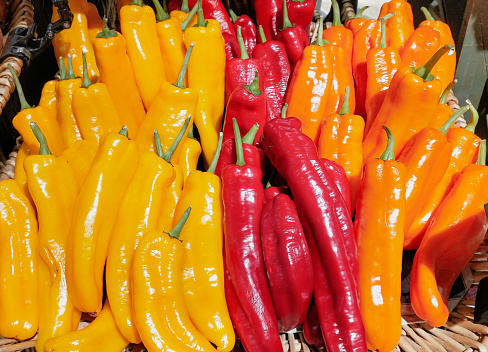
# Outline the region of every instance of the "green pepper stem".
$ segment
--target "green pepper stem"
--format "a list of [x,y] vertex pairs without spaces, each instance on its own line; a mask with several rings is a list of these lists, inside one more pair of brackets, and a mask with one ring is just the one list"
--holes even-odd
[[365,10],[366,10],[370,7],[368,6],[363,6],[358,12],[355,17],[356,19],[361,18],[362,18],[362,16]]
[[283,0],[283,26],[282,31],[289,28],[293,28],[295,25],[291,23],[291,22],[289,19],[287,5],[286,0]]
[[72,62],[72,59],[70,54],[68,54],[67,65],[67,79],[76,79],[76,77],[74,73]]
[[315,44],[315,45],[319,46],[323,46],[325,43],[324,44],[323,33],[323,16],[320,16],[319,23],[319,25],[317,37]]
[[457,81],[455,78],[453,81],[448,84],[443,92],[439,101],[439,104],[446,104],[448,95],[450,91],[457,82]]
[[169,236],[174,238],[179,239],[180,234],[182,229],[186,222],[190,214],[192,206],[189,206],[184,213],[180,219],[177,224],[172,230],[167,233]]
[[[386,47],[386,20],[392,17],[396,14],[392,13],[394,14],[388,14],[380,18],[381,28],[381,32],[380,47],[381,49],[385,49]],[[389,17],[387,16],[392,15]]]
[[454,123],[455,123],[460,116],[469,110],[469,105],[466,105],[458,110],[454,113],[451,116],[441,128],[439,128],[439,132],[440,130],[445,136],[448,130],[452,125]]
[[133,0],[130,5],[143,6],[142,0]]
[[177,80],[175,84],[173,84],[177,87],[181,89],[185,89],[184,83],[184,79],[186,74],[189,61],[195,43],[191,43],[185,55],[184,61]]
[[[193,7],[187,16],[186,19],[182,22],[180,26],[183,31],[185,31],[189,25],[189,24],[199,9],[201,4],[201,0],[199,0]],[[203,11],[202,14],[203,16]]]
[[435,21],[434,17],[432,15],[426,7],[421,7],[421,11],[422,11],[426,18],[426,20],[428,20]]
[[30,125],[31,129],[32,130],[40,145],[39,154],[40,155],[50,155],[52,154],[49,149],[46,138],[45,137],[41,130],[38,126],[34,121],[30,121]]
[[187,137],[193,139],[195,139],[194,134],[194,124],[192,124],[189,129],[189,131]]
[[165,11],[168,12],[169,12],[168,7],[167,0],[163,0],[163,4],[162,4]]
[[223,138],[223,132],[220,132],[219,134],[219,138],[218,142],[217,149],[214,155],[211,163],[207,171],[207,172],[211,173],[215,173],[221,151]]
[[170,163],[171,158],[178,145],[182,139],[189,125],[191,119],[191,115],[188,115],[181,129],[178,133],[174,141],[173,142],[170,147],[163,156],[163,159]]
[[265,188],[269,188],[272,187],[272,182],[275,177],[277,172],[275,167],[274,169],[273,167],[273,169],[270,175],[266,184]]
[[470,100],[467,100],[466,103],[468,104],[471,115],[471,118],[465,129],[473,133],[475,133],[475,130],[479,120],[479,114],[475,107],[472,104]]
[[243,60],[249,59],[249,57],[245,44],[242,34],[242,31],[241,26],[237,26],[237,38],[239,45],[239,46],[241,53],[241,57],[239,57]]
[[188,1],[188,0],[182,0],[182,2],[181,9],[179,9],[183,12],[188,13],[190,12]]
[[201,8],[196,12],[198,13],[197,22],[197,27],[206,27],[208,23],[205,19],[203,14],[203,10]]
[[103,26],[102,31],[97,34],[96,38],[102,38],[106,39],[112,37],[117,37],[118,35],[116,31],[115,30],[111,30],[108,26],[108,20],[105,16],[103,19]]
[[480,143],[479,148],[477,164],[482,165],[486,165],[486,156],[487,152],[486,139],[483,139]]
[[128,129],[126,125],[124,125],[119,132],[120,135],[123,135],[128,138]]
[[388,139],[387,146],[384,152],[381,156],[380,159],[384,161],[389,160],[395,160],[394,155],[394,147],[395,139],[393,135],[393,134],[389,128],[383,125],[383,129],[386,131]]
[[254,80],[248,85],[243,85],[243,88],[248,92],[256,96],[260,96],[262,93],[262,92],[259,88],[259,77],[258,70],[256,70]]
[[15,72],[10,63],[7,64],[7,65],[13,78],[18,94],[21,106],[21,110],[27,109],[32,107],[27,103],[27,102],[22,88],[19,80]]
[[234,117],[233,120],[233,127],[235,139],[236,151],[237,158],[236,165],[241,166],[245,165],[245,164],[242,141],[240,132],[238,124],[236,119]]
[[262,25],[259,25],[259,29],[258,29],[261,41],[261,43],[265,43],[267,40]]
[[229,9],[229,11],[232,23],[235,23],[238,19],[239,18],[235,12],[231,9]]
[[345,90],[342,106],[339,112],[339,115],[349,114],[350,113],[349,104],[350,88],[348,85]]
[[88,73],[85,50],[82,52],[83,64],[83,77],[82,88],[88,88],[92,83],[90,80]]
[[254,143],[255,137],[259,129],[259,124],[257,123],[255,123],[249,130],[246,135],[245,134],[242,138],[242,143],[253,145]]
[[288,104],[286,103],[282,106],[281,113],[280,117],[282,118],[286,118],[287,111],[288,107]]
[[66,69],[63,58],[60,55],[59,60],[60,76],[60,80],[65,80],[66,78]]
[[154,141],[155,145],[156,153],[160,158],[163,158],[164,157],[164,153],[163,151],[161,142],[159,134],[157,129],[155,129],[154,132]]
[[166,20],[170,18],[170,15],[166,12],[161,4],[158,0],[153,0],[153,3],[156,9],[156,22],[160,22]]
[[454,50],[454,45],[449,44],[440,48],[432,57],[426,64],[418,68],[412,70],[416,74],[425,81],[432,81],[435,77],[431,73],[433,68],[444,54]]
[[342,26],[341,20],[340,17],[340,9],[337,0],[332,0],[333,18],[333,26]]

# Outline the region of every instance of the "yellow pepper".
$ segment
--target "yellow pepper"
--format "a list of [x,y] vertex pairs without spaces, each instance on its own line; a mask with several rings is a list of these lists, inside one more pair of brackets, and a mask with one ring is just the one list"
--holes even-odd
[[[176,227],[167,233],[156,231],[150,231],[141,240],[135,252],[132,274],[134,289],[133,295],[135,323],[145,347],[151,352],[162,351],[188,352],[193,351],[217,351],[194,326],[189,317],[183,296],[182,275],[185,254],[184,245],[178,238],[180,232],[190,212],[190,208],[188,208]],[[202,306],[207,302],[201,302]]]
[[27,182],[27,178],[23,163],[26,157],[30,155],[29,150],[26,143],[23,143],[17,153],[16,159],[15,160],[14,179],[18,184],[24,194],[28,198],[32,205],[34,205],[33,201],[28,188]]
[[87,75],[86,66],[86,59],[83,53],[84,67],[83,84],[73,92],[72,106],[74,114],[84,140],[95,140],[100,142],[103,137],[110,133],[115,133],[121,129],[122,125],[106,85],[102,83],[92,83]]
[[18,185],[14,180],[5,180],[0,182],[0,284],[0,310],[1,314],[0,325],[0,335],[7,338],[15,338],[21,340],[33,337],[38,328],[37,267],[36,258],[38,225],[34,209]]
[[205,20],[203,17],[203,12],[200,8],[198,11],[198,23],[196,27],[189,27],[184,34],[184,43],[188,49],[191,43],[195,43],[194,52],[188,66],[188,83],[189,87],[198,91],[199,95],[198,101],[195,112],[195,123],[200,135],[205,164],[210,164],[217,147],[219,131],[222,131],[222,117],[224,108],[225,88],[225,67],[226,59],[224,41],[218,21],[211,19]]
[[24,163],[28,181],[29,189],[37,209],[39,226],[38,241],[38,258],[37,262],[39,274],[38,286],[39,296],[39,331],[36,346],[36,351],[44,351],[44,343],[50,338],[76,330],[82,313],[74,307],[69,298],[66,283],[66,248],[70,230],[71,221],[79,190],[73,170],[64,157],[56,157],[51,154],[45,139],[36,124],[32,121],[31,126],[40,143],[40,150],[39,155],[32,155],[26,158]]
[[93,162],[79,195],[74,214],[71,229],[71,236],[68,242],[67,263],[67,274],[68,292],[75,306],[83,312],[97,312],[102,308],[103,286],[103,274],[110,238],[122,197],[136,169],[138,157],[138,149],[136,143],[127,138],[126,130],[124,127],[121,132],[126,135],[110,133],[102,141]]
[[89,36],[93,45],[93,40],[95,39],[99,32],[101,32],[103,27],[103,21],[98,12],[97,6],[93,3],[89,2],[86,0],[77,0],[82,2],[84,7],[85,12],[87,19],[87,23]]
[[[154,141],[154,129],[160,133],[162,146],[165,151],[171,146],[188,116],[191,116],[190,125],[193,123],[193,117],[198,98],[198,94],[195,89],[184,87],[183,81],[190,56],[192,52],[192,46],[190,46],[185,56],[185,60],[182,67],[176,84],[172,84],[165,82],[161,85],[160,89],[147,113],[146,118],[140,127],[136,140],[139,144],[141,152],[155,150]],[[180,144],[172,156],[172,161],[176,163],[181,153],[182,147]],[[187,137],[189,126],[183,138],[182,143]]]
[[122,124],[127,126],[132,135],[136,136],[139,126],[145,118],[146,111],[137,87],[131,63],[126,51],[127,44],[125,38],[114,30],[110,30],[105,23],[103,29],[97,36],[93,42],[97,63],[100,70],[101,82],[105,84],[110,94]]
[[[87,60],[87,68],[90,80],[95,81],[99,78],[99,72],[96,63],[92,43],[92,38],[89,30],[88,17],[86,13],[87,0],[72,0],[69,2],[70,10],[74,17],[70,28],[62,31],[56,34],[52,42],[56,57],[66,57],[70,53],[73,60],[73,68],[76,76],[79,77],[83,76],[83,66],[82,53],[86,52]],[[59,20],[59,16],[55,7],[53,5],[53,11],[52,22]]]
[[187,222],[181,231],[179,239],[184,243],[185,256],[183,270],[183,293],[190,318],[197,329],[221,351],[231,351],[235,343],[235,335],[234,330],[227,307],[224,288],[223,245],[221,182],[219,177],[213,173],[220,153],[221,139],[218,149],[208,172],[192,171],[188,177],[177,205],[175,213],[175,219],[180,219],[191,204],[192,210]]
[[130,59],[134,73],[135,79],[144,104],[147,110],[151,105],[162,83],[167,81],[163,62],[160,51],[157,35],[155,14],[151,7],[142,5],[142,0],[135,0],[129,5],[123,6],[120,10],[120,24],[122,33],[127,42],[127,53]]
[[93,140],[82,140],[80,141],[76,141],[71,148],[66,149],[62,154],[68,161],[74,171],[78,186],[81,189],[85,181],[94,158],[97,152],[98,148],[98,142]]
[[[198,1],[192,9],[192,11],[190,11],[189,7],[188,0],[183,0],[181,6],[180,10],[174,10],[170,12],[171,19],[172,18],[176,18],[181,25],[184,22],[189,18],[191,19],[188,25],[189,28],[197,23],[197,19],[196,12],[197,11],[199,7]],[[185,30],[186,28],[182,29]]]
[[62,58],[60,58],[59,63],[61,74],[61,79],[57,82],[56,87],[57,104],[56,107],[56,117],[62,132],[63,139],[67,147],[69,148],[77,141],[82,139],[81,133],[76,119],[73,113],[72,104],[72,98],[74,90],[81,86],[82,82],[81,78],[76,78],[73,71],[71,56],[68,54],[68,66],[67,73],[64,72],[64,64]]
[[189,175],[192,171],[196,170],[198,162],[202,149],[200,143],[194,138],[193,133],[193,124],[190,128],[189,133],[187,137],[184,141],[182,145],[182,152],[178,161],[178,165],[182,168],[183,178],[184,178],[183,183],[185,183]]
[[61,130],[55,118],[51,113],[49,109],[43,106],[39,106],[32,108],[27,102],[18,78],[10,64],[7,64],[15,83],[19,97],[21,107],[21,111],[13,118],[12,122],[14,127],[20,134],[28,147],[31,154],[37,154],[39,151],[39,144],[30,127],[30,121],[34,121],[43,130],[51,150],[54,155],[60,155],[63,150],[66,149],[62,136]]
[[56,117],[57,109],[57,97],[56,90],[57,80],[50,80],[45,83],[41,92],[41,97],[39,102],[39,106],[43,106],[48,108],[54,118]]
[[92,323],[83,329],[71,332],[51,339],[46,342],[44,350],[46,352],[70,351],[71,352],[91,352],[95,351],[112,352],[121,352],[129,343],[120,332],[117,328],[110,306],[108,299],[103,308]]
[[184,178],[182,168],[178,164],[174,164],[175,175],[175,179],[171,184],[166,190],[164,195],[163,204],[160,214],[159,218],[158,229],[160,231],[164,231],[172,227],[175,210],[177,204],[182,192],[184,183]]
[[134,305],[132,297],[133,289],[131,282],[130,274],[134,257],[134,252],[144,234],[149,231],[157,229],[160,214],[165,191],[175,178],[175,172],[170,162],[171,156],[182,137],[189,121],[188,117],[173,146],[163,155],[159,135],[155,130],[154,136],[158,154],[151,152],[146,152],[141,155],[136,173],[129,184],[123,197],[107,255],[106,277],[108,298],[112,303],[112,310],[121,333],[132,343],[140,343],[141,339],[134,324]]

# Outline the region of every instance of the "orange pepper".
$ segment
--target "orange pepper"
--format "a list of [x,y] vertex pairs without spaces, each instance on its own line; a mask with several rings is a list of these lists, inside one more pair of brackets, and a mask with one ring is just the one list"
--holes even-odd
[[392,0],[382,5],[378,19],[385,16],[389,13],[395,13],[395,16],[387,20],[386,25],[391,38],[390,41],[391,46],[398,50],[401,54],[405,43],[414,31],[413,16],[411,6],[406,0]]
[[380,159],[371,159],[365,164],[363,177],[358,195],[357,209],[355,219],[355,228],[358,250],[360,310],[364,325],[368,349],[383,352],[390,352],[398,345],[401,335],[401,282],[403,242],[404,238],[406,209],[405,195],[406,191],[406,168],[401,162],[394,159],[393,147],[394,139],[388,131],[388,142],[387,147]]
[[358,12],[354,18],[349,20],[345,23],[345,27],[351,31],[354,37],[362,27],[366,24],[367,21],[368,20],[362,17],[363,12],[369,8],[369,6],[363,6]]
[[425,64],[440,47],[440,34],[432,28],[427,26],[423,26],[417,28],[406,42],[401,53],[402,64],[405,66],[417,68]]
[[457,81],[455,80],[448,85],[442,94],[438,104],[430,121],[427,127],[430,127],[438,129],[442,127],[452,115],[453,111],[446,103],[447,97],[451,89]]
[[353,42],[353,32],[348,28],[342,25],[340,18],[340,11],[339,6],[336,0],[332,0],[333,12],[333,26],[323,31],[323,39],[331,43],[340,47],[344,50],[345,62],[346,64],[351,62],[352,58]]

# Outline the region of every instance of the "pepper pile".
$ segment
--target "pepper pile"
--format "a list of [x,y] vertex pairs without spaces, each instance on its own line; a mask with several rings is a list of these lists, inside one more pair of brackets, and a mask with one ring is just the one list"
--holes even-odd
[[[470,102],[454,114],[445,104],[455,71],[454,47],[448,26],[429,17],[415,30],[410,5],[403,0],[393,0],[383,6],[378,20],[352,19],[342,26],[337,1],[333,0],[334,22],[326,31],[320,19],[317,40],[309,45],[308,29],[316,3],[312,0],[255,1],[257,27],[247,15],[228,14],[220,0],[169,1],[170,13],[154,0],[155,12],[139,0],[118,2],[121,33],[109,29],[87,0],[69,1],[75,17],[72,27],[59,33],[52,43],[59,58],[60,80],[46,82],[38,107],[30,107],[12,70],[22,106],[13,123],[25,141],[17,156],[15,179],[0,182],[0,312],[0,335],[21,340],[37,335],[37,351],[84,351],[92,348],[119,352],[130,344],[142,344],[150,351],[232,351],[238,335],[246,351],[283,351],[279,334],[302,325],[307,343],[334,351],[394,350],[401,336],[401,266],[403,249],[417,250],[411,273],[411,304],[419,317],[438,327],[448,319],[447,301],[452,284],[486,235],[488,224],[483,207],[488,202],[486,146],[474,132],[479,117]],[[77,330],[83,311],[97,316],[87,327]],[[468,110],[472,118],[465,129],[454,124]]]

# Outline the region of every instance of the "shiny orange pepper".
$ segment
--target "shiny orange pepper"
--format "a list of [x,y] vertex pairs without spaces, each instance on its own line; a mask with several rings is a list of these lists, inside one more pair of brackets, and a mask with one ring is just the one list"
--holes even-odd
[[390,13],[394,13],[395,16],[387,20],[386,24],[390,37],[390,45],[402,53],[403,46],[414,31],[413,16],[411,6],[406,0],[392,0],[382,5],[378,19]]
[[405,66],[417,68],[425,64],[440,47],[440,34],[432,28],[427,26],[423,26],[416,29],[405,43],[404,47],[401,54],[402,63]]
[[452,115],[453,111],[446,103],[448,95],[450,91],[457,81],[455,80],[448,85],[442,94],[438,104],[434,112],[434,113],[429,122],[428,127],[430,127],[438,129],[442,127]]
[[436,107],[442,91],[441,82],[430,75],[430,71],[440,57],[452,48],[446,45],[438,51],[425,66],[415,69],[408,67],[402,67],[394,75],[382,106],[363,142],[363,162],[365,163],[370,159],[379,157],[386,146],[386,137],[381,133],[383,125],[388,126],[395,136],[395,156],[400,153],[409,139],[417,132],[427,126]]
[[[327,116],[321,121],[319,141],[317,145],[318,153],[319,157],[335,161],[341,165],[344,169],[348,178],[351,195],[352,213],[354,213],[354,209],[356,202],[356,195],[360,184],[363,166],[362,153],[362,144],[364,125],[364,120],[361,116],[352,114],[349,111],[347,104],[343,103],[340,113],[335,113]],[[346,97],[349,93],[349,89],[346,89]]]
[[33,121],[43,130],[52,152],[55,155],[60,155],[66,147],[62,137],[62,132],[55,118],[51,113],[49,109],[43,106],[31,107],[26,100],[18,78],[10,64],[8,65],[18,93],[21,107],[21,111],[13,118],[12,123],[16,130],[19,132],[27,146],[31,154],[37,154],[39,151],[39,144],[30,127],[30,122]]
[[0,320],[0,336],[22,340],[30,338],[35,335],[38,328],[39,315],[38,300],[37,265],[37,244],[38,226],[35,210],[28,199],[14,180],[5,180],[0,182],[0,278],[0,310],[2,316]]
[[352,58],[353,42],[353,32],[348,28],[342,25],[340,18],[340,11],[339,6],[337,0],[332,0],[333,16],[333,20],[332,27],[331,27],[323,31],[323,39],[331,43],[340,47],[344,50],[345,63],[351,63]]
[[405,227],[406,205],[405,197],[406,189],[406,167],[400,162],[395,160],[393,150],[394,137],[388,131],[388,145],[382,156],[378,159],[371,159],[365,165],[356,207],[355,228],[358,250],[360,310],[364,325],[368,349],[383,352],[392,351],[399,343],[402,331],[401,324],[401,282],[403,243]]
[[126,47],[127,47],[125,38],[118,32],[109,29],[105,23],[102,30],[93,41],[93,45],[98,66],[100,70],[101,82],[106,85],[120,119],[121,124],[127,126],[132,136],[136,135],[140,125],[144,119],[146,114],[144,106],[136,84],[131,63],[127,54]]
[[85,0],[82,0],[85,9],[85,13],[87,18],[88,33],[92,42],[95,39],[99,32],[101,32],[103,27],[103,21],[98,12],[97,6],[93,3],[89,2]]
[[123,6],[120,10],[120,19],[121,31],[127,43],[127,53],[130,59],[134,73],[135,80],[146,109],[149,109],[162,83],[167,81],[165,73],[164,64],[161,55],[157,35],[155,14],[151,7],[143,5],[141,0],[135,0],[129,5]]
[[367,21],[368,20],[362,17],[363,12],[369,8],[369,6],[363,6],[358,12],[354,18],[349,20],[345,23],[345,27],[351,31],[354,37],[361,28],[366,24]]
[[[121,129],[122,125],[119,117],[106,85],[102,83],[92,83],[88,77],[85,64],[83,80],[82,85],[73,92],[72,105],[73,112],[84,140],[93,140],[100,142],[103,137],[110,133],[115,133]],[[129,131],[132,137],[133,132]]]
[[474,107],[470,103],[469,107],[472,114],[472,119],[466,128],[450,128],[447,132],[447,138],[452,146],[452,151],[449,165],[440,181],[435,186],[424,202],[421,208],[411,226],[406,230],[404,247],[408,250],[416,249],[420,246],[422,239],[425,234],[435,210],[446,196],[452,181],[456,174],[462,171],[463,168],[472,163],[477,154],[481,139],[474,133],[479,117]]

